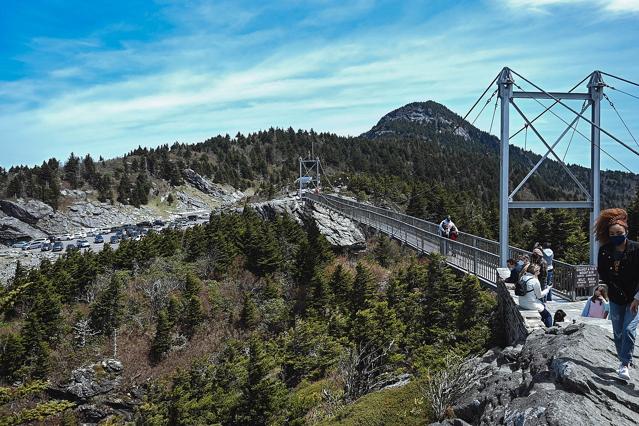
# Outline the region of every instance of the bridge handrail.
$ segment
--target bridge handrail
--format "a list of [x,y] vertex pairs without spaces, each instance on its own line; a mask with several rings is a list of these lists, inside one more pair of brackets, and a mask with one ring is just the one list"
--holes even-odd
[[[379,222],[383,222],[393,230],[397,228],[405,233],[406,243],[413,246],[408,240],[406,230],[412,231],[416,240],[421,237],[423,246],[425,237],[432,244],[438,244],[440,253],[443,246],[447,252],[452,247],[457,251],[464,251],[475,260],[471,268],[469,264],[466,269],[453,265],[468,272],[473,273],[485,280],[495,279],[494,271],[484,270],[490,276],[480,276],[477,272],[477,255],[482,256],[484,263],[489,262],[495,269],[498,265],[497,242],[471,234],[463,233],[463,238],[453,241],[439,235],[439,225],[401,213],[344,198],[330,194],[316,194],[306,192],[302,197],[331,207],[349,216],[355,216],[355,211],[347,212],[343,210],[354,209],[377,217]],[[575,286],[575,266],[559,261],[554,261],[554,291],[571,300],[575,300],[577,296],[577,290]],[[532,252],[511,246],[509,248],[514,257],[518,254],[528,254]],[[490,251],[478,246],[486,244],[495,247],[495,251]],[[589,294],[581,294],[578,296],[589,296]],[[477,244],[478,241],[485,244]],[[581,289],[587,292],[589,289]]]

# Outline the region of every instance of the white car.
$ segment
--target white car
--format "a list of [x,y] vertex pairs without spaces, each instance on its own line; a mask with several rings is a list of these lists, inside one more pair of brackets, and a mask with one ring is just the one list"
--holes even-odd
[[68,233],[66,234],[60,235],[58,238],[58,240],[63,241],[68,241],[72,239],[72,235]]

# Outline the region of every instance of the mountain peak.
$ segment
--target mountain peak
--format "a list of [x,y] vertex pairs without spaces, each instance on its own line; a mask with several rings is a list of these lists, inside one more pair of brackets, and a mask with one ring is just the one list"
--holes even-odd
[[430,100],[425,102],[413,102],[394,110],[383,116],[375,126],[369,131],[360,136],[372,139],[387,136],[411,136],[426,137],[434,133],[445,131],[453,131],[458,135],[467,139],[471,138],[468,133],[463,127],[457,125],[467,124],[462,118],[443,105]]

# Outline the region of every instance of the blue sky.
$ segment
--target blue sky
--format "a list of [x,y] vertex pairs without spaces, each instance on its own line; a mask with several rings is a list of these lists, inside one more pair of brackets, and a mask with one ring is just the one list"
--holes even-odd
[[[220,133],[244,133],[277,126],[330,131],[345,135],[357,135],[371,128],[384,113],[410,102],[432,99],[462,115],[505,64],[549,90],[566,90],[596,68],[639,82],[639,0],[586,0],[380,1],[286,0],[277,2],[173,0],[144,1],[0,0],[0,165],[34,164],[53,156],[65,159],[69,153],[118,156],[138,146],[154,146],[175,141],[197,142]],[[639,134],[639,100],[611,90],[607,91],[636,138]],[[639,159],[605,137],[601,147],[632,170],[639,173]],[[612,110],[603,105],[603,126],[639,150]],[[588,142],[576,134],[565,160],[586,165],[588,161]],[[563,129],[557,117],[546,116],[537,123],[551,142]],[[478,126],[489,131],[493,105],[477,121]],[[607,79],[608,83],[639,97],[639,88]],[[530,132],[525,147],[542,153],[542,146]],[[524,110],[532,116],[542,108],[533,101],[526,101]],[[618,164],[602,154],[603,168],[621,169]],[[512,142],[524,146],[523,134]],[[567,139],[557,150],[564,156]],[[566,121],[571,114],[556,109]],[[578,129],[588,135],[585,122]],[[513,120],[513,132],[522,121]]]

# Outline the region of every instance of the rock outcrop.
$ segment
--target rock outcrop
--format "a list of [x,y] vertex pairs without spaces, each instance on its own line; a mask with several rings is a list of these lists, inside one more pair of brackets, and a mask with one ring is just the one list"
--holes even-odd
[[491,350],[479,361],[478,368],[484,370],[486,378],[470,392],[453,409],[456,416],[471,424],[488,425],[500,424],[513,425],[636,425],[639,418],[639,379],[635,377],[628,383],[619,380],[616,375],[618,365],[612,336],[600,327],[583,323],[534,331],[522,345],[501,350]]
[[0,213],[0,242],[10,243],[19,240],[27,240],[40,238],[44,238],[48,235],[40,230],[16,218],[7,216],[3,213]]
[[59,385],[54,385],[49,388],[49,394],[56,399],[65,399],[77,403],[76,413],[81,421],[87,423],[97,423],[108,416],[117,415],[128,421],[132,420],[136,408],[141,402],[141,396],[136,392],[124,392],[121,388],[123,366],[120,361],[113,359],[106,359],[102,361],[73,370],[69,381]]
[[7,215],[17,219],[30,225],[35,225],[42,219],[48,217],[54,213],[53,208],[41,201],[32,199],[26,201],[22,199],[15,200],[17,201],[5,200],[0,200],[0,209]]
[[349,219],[316,203],[309,205],[294,197],[288,197],[268,201],[260,203],[254,203],[250,205],[264,218],[272,218],[277,214],[287,214],[293,217],[300,223],[305,219],[309,218],[315,221],[319,230],[332,245],[357,250],[365,249],[366,244],[366,240],[362,232],[358,227],[356,223]]
[[241,192],[236,190],[229,186],[225,186],[211,182],[191,169],[184,169],[182,173],[185,181],[200,191],[220,200],[224,204],[231,204],[241,200],[245,195]]

